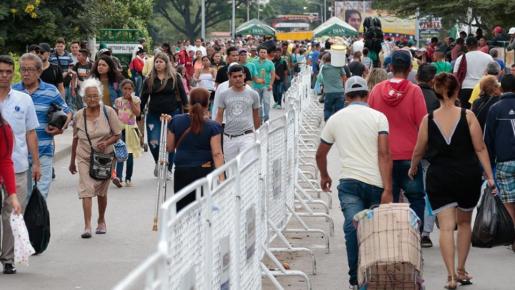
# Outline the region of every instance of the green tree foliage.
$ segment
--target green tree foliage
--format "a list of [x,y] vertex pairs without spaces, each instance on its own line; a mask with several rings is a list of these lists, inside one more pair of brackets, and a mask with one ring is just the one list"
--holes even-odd
[[8,1],[0,1],[0,52],[23,52],[27,46],[33,43],[46,42],[53,43],[57,37],[64,37],[68,40],[77,39],[86,39],[102,28],[135,28],[146,32],[147,25],[152,16],[153,0],[54,0],[12,0]]
[[[193,39],[196,37],[200,36],[201,28],[201,0],[192,0],[188,1],[180,0],[156,0],[154,11],[170,25],[173,31],[184,36],[189,39]],[[206,28],[215,26],[223,22],[228,22],[232,14],[232,1],[222,0],[205,0],[206,14]],[[240,19],[244,9],[242,9],[247,0],[236,0],[236,5]]]
[[[488,30],[497,25],[508,27],[513,24],[513,15],[515,15],[515,1],[497,0],[456,0],[452,1],[444,0],[434,0],[430,1],[424,0],[389,0],[387,1],[374,1],[373,4],[375,8],[387,10],[399,16],[414,16],[418,7],[421,16],[432,15],[443,18],[446,23],[451,24],[455,23],[466,24],[478,23],[475,25]],[[469,7],[471,10],[471,15],[466,15]]]

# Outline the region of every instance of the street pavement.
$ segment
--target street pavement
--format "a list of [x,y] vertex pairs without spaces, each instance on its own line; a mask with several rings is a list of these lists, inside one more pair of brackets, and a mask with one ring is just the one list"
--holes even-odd
[[[49,247],[42,255],[31,257],[29,267],[19,266],[17,275],[0,275],[0,290],[31,290],[35,289],[48,290],[65,290],[74,289],[97,290],[110,289],[156,249],[157,233],[151,231],[155,205],[156,180],[153,176],[154,162],[148,152],[136,160],[132,187],[117,188],[112,185],[109,190],[109,198],[106,218],[108,231],[106,235],[93,235],[92,239],[86,240],[80,238],[83,228],[82,208],[76,192],[78,176],[68,173],[69,155],[71,140],[71,129],[56,139],[56,159],[55,168],[57,177],[53,182],[48,200],[51,222],[52,235]],[[310,275],[314,290],[332,290],[347,289],[347,266],[343,233],[342,228],[343,220],[336,192],[339,161],[336,150],[332,149],[328,158],[330,173],[333,178],[333,208],[329,212],[335,223],[335,235],[331,239],[331,254],[326,254],[322,239],[316,235],[307,236],[302,234],[288,235],[295,246],[306,246],[312,248],[317,258],[318,275]],[[461,288],[468,290],[515,290],[515,254],[505,247],[497,247],[492,249],[482,249],[472,248],[467,269],[474,275],[474,285]],[[438,246],[438,231],[431,236],[436,247],[424,250],[424,276],[427,290],[442,289],[446,278],[446,271],[440,256]],[[306,254],[279,255],[280,261],[289,263],[292,269],[302,270],[309,274],[311,262]],[[300,278],[282,277],[278,279],[286,289],[306,289]],[[309,224],[327,230],[327,223],[321,219],[308,219]],[[263,289],[274,289],[265,277]],[[97,208],[94,204],[93,220],[96,227]],[[272,109],[272,117],[277,116],[280,112]]]
[[[152,232],[153,218],[155,206],[156,180],[153,176],[154,163],[149,152],[145,153],[141,158],[135,159],[135,168],[133,178],[133,187],[116,188],[113,184],[108,190],[108,206],[106,215],[107,235],[95,235],[90,239],[81,239],[80,235],[84,227],[81,203],[77,194],[78,175],[71,175],[68,170],[69,153],[59,153],[64,150],[69,152],[66,135],[71,139],[71,130],[57,140],[57,153],[64,156],[55,165],[56,177],[51,187],[48,203],[51,220],[51,237],[48,249],[42,255],[30,257],[30,267],[18,266],[18,275],[0,275],[0,290],[62,290],[78,289],[93,290],[110,289],[156,249],[157,241],[157,232]],[[94,202],[93,213],[93,226],[95,228],[99,210]]]

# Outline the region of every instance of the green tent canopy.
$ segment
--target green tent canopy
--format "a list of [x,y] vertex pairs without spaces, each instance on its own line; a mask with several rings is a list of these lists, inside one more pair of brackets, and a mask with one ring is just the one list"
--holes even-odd
[[256,19],[253,19],[249,21],[242,24],[236,28],[236,34],[247,35],[259,36],[270,35],[275,35],[276,32],[277,31],[268,25]]
[[315,38],[326,36],[332,37],[341,36],[347,37],[357,35],[358,31],[353,27],[344,21],[337,17],[333,17],[328,20],[316,28],[313,32]]

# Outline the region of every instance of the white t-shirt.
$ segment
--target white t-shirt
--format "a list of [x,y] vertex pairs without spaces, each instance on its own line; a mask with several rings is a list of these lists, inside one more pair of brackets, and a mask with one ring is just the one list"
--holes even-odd
[[207,54],[206,48],[202,46],[199,47],[193,46],[191,50],[193,50],[195,53],[196,55],[196,51],[201,51],[202,55],[202,56],[206,56]]
[[[489,63],[494,61],[490,55],[480,51],[476,50],[477,51],[466,52],[467,68],[466,75],[461,88],[469,89],[473,89],[474,87],[484,75],[488,64]],[[455,63],[453,72],[455,73],[458,71],[463,55],[458,57]]]
[[[229,81],[225,81],[218,85],[217,90],[216,88],[215,93],[213,101],[211,116],[211,117],[214,121],[216,118],[217,111],[219,107],[220,94],[226,90],[229,89]],[[252,89],[252,87],[248,85],[246,85],[247,90],[248,89]],[[225,123],[225,115],[224,113],[223,119],[223,123]]]
[[378,138],[379,134],[388,134],[389,128],[387,119],[384,114],[369,107],[364,103],[352,103],[329,118],[322,132],[321,137],[322,141],[329,144],[335,144],[338,150],[340,158],[341,170],[340,179],[354,179],[378,187],[383,187],[379,166],[378,157]]

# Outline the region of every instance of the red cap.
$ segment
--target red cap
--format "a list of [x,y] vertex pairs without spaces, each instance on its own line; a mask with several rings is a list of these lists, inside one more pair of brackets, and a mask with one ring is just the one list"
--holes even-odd
[[502,33],[502,28],[500,26],[496,26],[494,29],[494,32],[498,33]]

